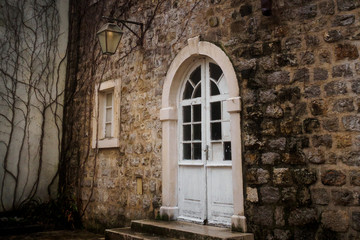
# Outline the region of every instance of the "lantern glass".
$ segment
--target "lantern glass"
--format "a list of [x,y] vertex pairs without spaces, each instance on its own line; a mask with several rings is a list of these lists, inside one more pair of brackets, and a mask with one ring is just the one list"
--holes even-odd
[[97,34],[101,48],[103,53],[111,55],[115,53],[120,41],[123,34],[122,30],[120,28],[117,24],[113,23],[108,23],[101,27],[101,28],[97,33]]

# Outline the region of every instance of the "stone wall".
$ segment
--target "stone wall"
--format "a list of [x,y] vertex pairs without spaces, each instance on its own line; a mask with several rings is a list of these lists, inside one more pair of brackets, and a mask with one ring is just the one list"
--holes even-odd
[[[246,192],[245,212],[248,223],[249,232],[254,232],[256,239],[354,239],[360,238],[360,114],[360,66],[359,62],[360,30],[360,2],[356,0],[309,0],[273,1],[272,16],[266,17],[261,15],[260,0],[221,0],[179,1],[164,1],[157,9],[154,1],[140,1],[132,6],[111,5],[117,1],[78,1],[72,4],[72,48],[78,52],[71,57],[68,85],[78,92],[68,110],[75,116],[65,135],[71,154],[67,157],[77,170],[66,177],[80,176],[77,192],[81,199],[83,209],[87,206],[83,220],[89,226],[116,226],[128,224],[130,219],[141,218],[155,218],[161,203],[161,124],[159,118],[163,82],[171,61],[185,45],[188,38],[200,35],[201,39],[214,43],[222,48],[232,61],[237,72],[243,105],[242,122],[244,179]],[[90,149],[90,120],[95,82],[110,79],[121,79],[121,112],[120,149]],[[126,19],[145,22],[151,19],[155,10],[154,18],[146,32],[143,45],[134,48],[136,39],[132,34],[124,35],[119,51],[112,57],[101,56],[94,35],[101,25],[100,16],[109,14],[112,9]],[[141,177],[143,181],[143,195],[138,195],[136,189],[136,177]]]

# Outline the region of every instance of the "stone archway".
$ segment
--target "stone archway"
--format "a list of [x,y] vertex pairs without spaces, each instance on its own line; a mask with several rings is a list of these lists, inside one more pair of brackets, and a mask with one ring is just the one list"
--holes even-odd
[[178,118],[177,105],[179,88],[187,68],[200,56],[205,56],[210,58],[216,62],[223,71],[226,78],[226,82],[229,89],[229,97],[226,102],[228,111],[230,115],[230,125],[232,134],[231,141],[231,145],[234,146],[231,154],[233,161],[232,173],[233,193],[234,213],[231,219],[232,228],[239,231],[246,232],[246,219],[244,215],[244,200],[243,183],[242,164],[240,119],[241,103],[239,93],[239,88],[235,72],[230,60],[220,48],[210,42],[200,41],[199,37],[188,39],[188,45],[182,49],[172,62],[166,76],[163,88],[162,97],[162,107],[160,111],[160,119],[162,122],[162,206],[160,209],[160,214],[163,219],[176,220],[179,212],[177,191],[178,177],[177,165],[178,161],[178,139],[177,122]]

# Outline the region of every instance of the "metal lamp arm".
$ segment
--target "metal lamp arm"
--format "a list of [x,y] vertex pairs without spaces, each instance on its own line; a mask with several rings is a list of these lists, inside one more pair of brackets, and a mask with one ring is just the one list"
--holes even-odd
[[[140,39],[142,39],[143,29],[143,23],[136,22],[132,21],[123,20],[109,17],[103,16],[102,18],[106,19],[111,22],[115,22],[123,24],[125,27],[137,37]],[[141,32],[141,36],[140,36],[130,28],[127,24],[134,24],[140,26]]]

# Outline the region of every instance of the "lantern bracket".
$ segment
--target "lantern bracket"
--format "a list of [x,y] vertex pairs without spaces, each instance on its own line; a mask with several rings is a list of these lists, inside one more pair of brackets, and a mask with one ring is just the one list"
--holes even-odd
[[[142,39],[143,35],[143,23],[136,22],[134,21],[130,21],[119,19],[114,18],[110,17],[103,16],[102,18],[103,18],[109,21],[110,22],[114,23],[115,21],[118,25],[120,23],[131,32],[140,40]],[[138,25],[140,28],[140,32],[141,30],[140,36],[127,25],[127,24],[131,24]]]

